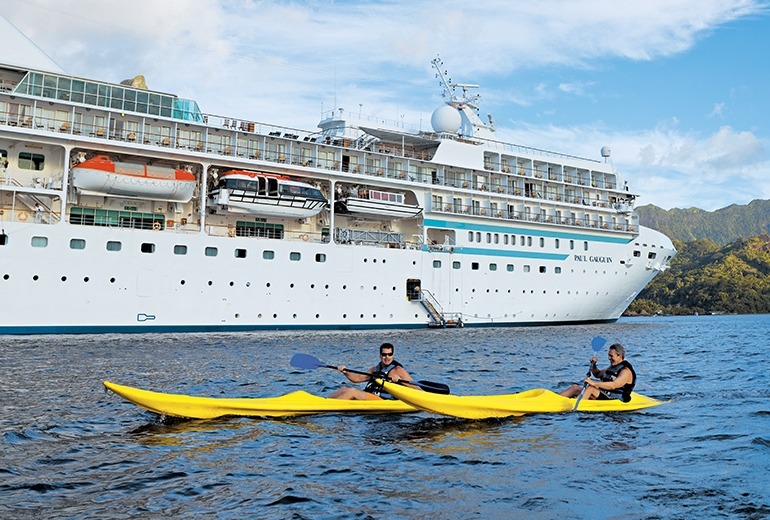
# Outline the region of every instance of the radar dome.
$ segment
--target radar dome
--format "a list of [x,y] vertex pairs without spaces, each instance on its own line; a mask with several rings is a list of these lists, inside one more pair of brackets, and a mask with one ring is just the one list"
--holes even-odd
[[454,108],[448,105],[443,105],[434,111],[431,118],[431,124],[435,132],[440,133],[456,133],[460,128],[462,123],[460,113]]

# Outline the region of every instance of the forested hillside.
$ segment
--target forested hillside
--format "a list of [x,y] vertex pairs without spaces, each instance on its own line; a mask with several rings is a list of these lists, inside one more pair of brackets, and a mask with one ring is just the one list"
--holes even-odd
[[746,205],[733,205],[711,212],[696,208],[664,210],[654,205],[641,206],[637,208],[640,218],[640,224],[661,231],[672,239],[684,242],[707,239],[719,245],[726,245],[743,238],[770,233],[770,200],[756,200]]
[[770,313],[770,235],[766,234],[738,240],[722,247],[713,241],[704,239],[687,242],[674,240],[679,254],[672,260],[671,268],[655,278],[631,305],[626,314],[652,314],[658,312],[670,314],[717,313],[739,313],[743,314]]

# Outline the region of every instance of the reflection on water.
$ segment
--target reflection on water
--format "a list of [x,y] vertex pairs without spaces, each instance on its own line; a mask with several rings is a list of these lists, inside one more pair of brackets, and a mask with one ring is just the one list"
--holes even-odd
[[[770,474],[770,436],[766,425],[770,410],[770,374],[757,368],[766,360],[766,316],[721,316],[623,320],[615,325],[521,329],[477,329],[410,331],[408,336],[391,332],[340,332],[38,337],[0,338],[0,476],[0,517],[13,518],[215,517],[220,518],[380,518],[385,517],[684,518],[720,516],[746,518],[770,517],[770,499],[762,475]],[[377,416],[324,415],[274,420],[231,418],[203,421],[161,419],[101,390],[103,379],[164,392],[233,397],[269,397],[300,389],[324,396],[348,381],[334,370],[301,371],[288,366],[293,353],[307,352],[329,363],[364,370],[376,362],[376,345],[396,338],[397,357],[417,378],[449,384],[455,394],[510,393],[537,387],[560,389],[584,375],[594,335],[624,343],[639,375],[638,391],[668,401],[662,406],[632,414],[552,414],[473,422],[421,413]]]

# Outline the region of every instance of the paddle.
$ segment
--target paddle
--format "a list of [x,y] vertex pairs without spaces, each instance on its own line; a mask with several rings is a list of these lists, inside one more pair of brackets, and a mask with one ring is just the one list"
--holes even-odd
[[[606,339],[600,336],[598,336],[593,338],[592,343],[592,349],[595,355],[602,349],[606,342]],[[576,400],[573,410],[573,412],[576,411],[588,385],[587,383],[584,383],[580,393]],[[590,377],[592,374],[592,370],[595,365],[594,363],[590,363],[588,371],[586,377]]]
[[[309,369],[326,368],[337,369],[337,366],[326,364],[322,362],[316,357],[306,354],[295,354],[290,361],[291,365],[298,368]],[[417,386],[428,392],[440,394],[449,394],[450,392],[448,385],[427,381],[396,381],[400,384]],[[347,369],[345,370],[351,373],[373,377],[371,373]]]

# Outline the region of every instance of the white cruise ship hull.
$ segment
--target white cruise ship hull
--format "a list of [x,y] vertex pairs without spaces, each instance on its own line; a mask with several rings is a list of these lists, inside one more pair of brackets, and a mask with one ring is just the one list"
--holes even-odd
[[[321,135],[201,114],[196,103],[154,92],[158,107],[129,105],[122,93],[131,87],[114,85],[108,105],[69,102],[78,95],[37,90],[40,83],[92,87],[88,80],[56,81],[59,75],[0,66],[4,89],[0,91],[0,291],[3,295],[0,334],[404,328],[459,326],[519,326],[614,322],[655,275],[666,269],[675,249],[667,236],[638,226],[633,194],[623,187],[617,173],[607,163],[500,143],[449,128],[456,115],[448,104],[436,133],[409,134],[344,124],[336,113],[320,123]],[[245,206],[213,197],[218,172],[250,170],[294,178],[301,186],[314,186],[320,197],[312,213],[301,207],[251,213]],[[156,168],[184,169],[197,183],[180,194],[175,186],[133,185],[102,173],[82,172],[73,180],[73,166],[98,156]],[[415,209],[410,218],[380,210],[377,218],[332,211],[340,188],[403,194],[403,204]],[[136,89],[131,100],[147,93]]]

